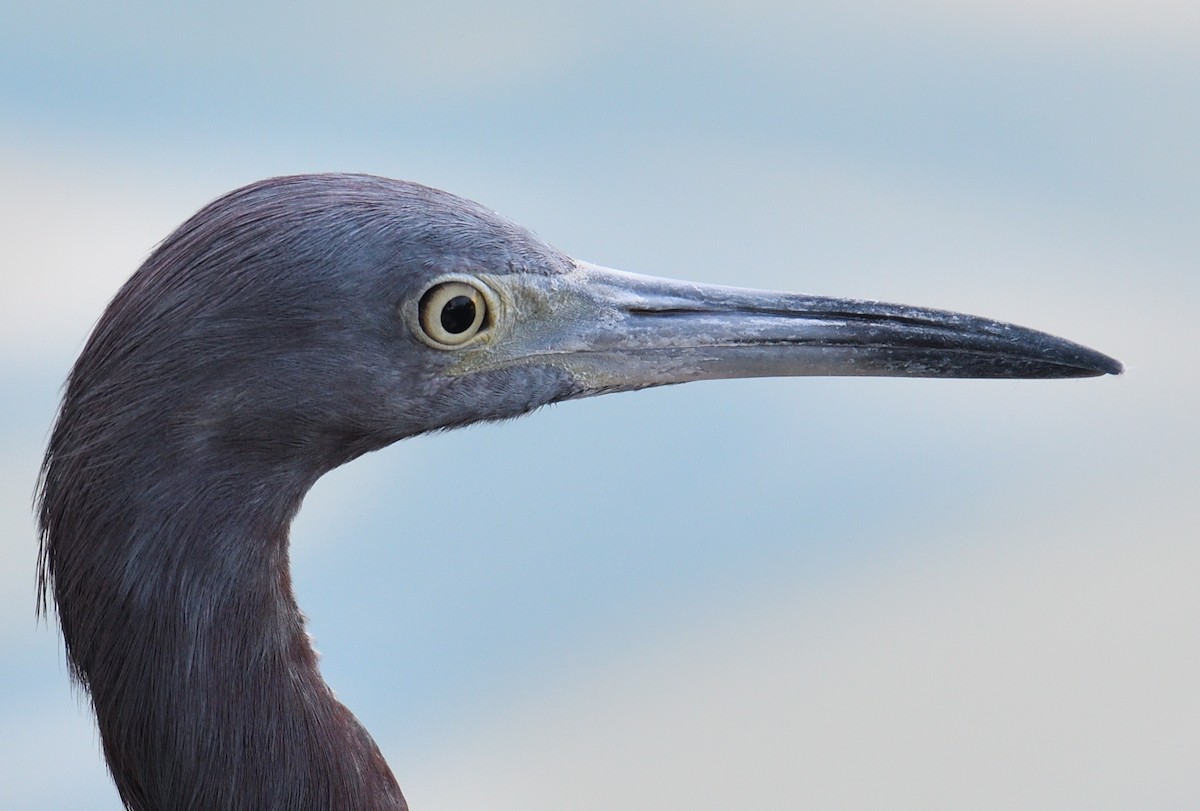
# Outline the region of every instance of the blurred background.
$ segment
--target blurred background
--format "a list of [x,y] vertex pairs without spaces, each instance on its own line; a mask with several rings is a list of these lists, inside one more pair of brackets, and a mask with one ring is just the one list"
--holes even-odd
[[[420,181],[486,203],[577,257],[626,270],[705,281],[898,301],[989,315],[1068,336],[1126,362],[1123,378],[1041,382],[816,379],[713,382],[573,403],[516,422],[407,441],[326,476],[309,496],[293,530],[293,575],[330,683],[379,741],[415,811],[474,809],[989,808],[1200,808],[1199,382],[1193,368],[1200,339],[1200,5],[1163,0],[770,2],[448,3],[31,3],[0,7],[0,802],[7,809],[119,809],[84,697],[70,687],[55,624],[34,620],[36,538],[29,503],[63,378],[108,299],[162,237],[210,198],[265,175],[358,170]],[[431,471],[466,459],[479,476],[451,485]]]

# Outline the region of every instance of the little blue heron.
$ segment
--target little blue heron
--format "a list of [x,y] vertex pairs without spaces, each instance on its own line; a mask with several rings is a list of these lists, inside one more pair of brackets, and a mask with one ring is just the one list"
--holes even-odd
[[978,317],[896,305],[694,284],[614,271],[572,259],[512,222],[473,202],[422,185],[369,176],[332,174],[274,178],[234,191],[203,208],[160,244],[109,304],[71,372],[43,464],[39,486],[39,613],[55,604],[72,674],[90,695],[107,763],[125,806],[140,811],[243,809],[405,809],[402,793],[374,741],[324,683],[289,581],[289,525],[307,491],[323,473],[370,451],[423,432],[522,415],[550,402],[702,379],[783,375],[859,375],[1052,379],[1120,373],[1121,365],[1105,355],[1051,335]]

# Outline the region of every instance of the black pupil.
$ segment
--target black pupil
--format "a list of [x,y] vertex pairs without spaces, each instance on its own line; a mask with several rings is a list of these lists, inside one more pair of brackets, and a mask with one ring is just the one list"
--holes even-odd
[[443,307],[440,314],[440,324],[449,334],[460,334],[468,329],[474,323],[476,315],[475,303],[471,298],[465,295],[452,297]]

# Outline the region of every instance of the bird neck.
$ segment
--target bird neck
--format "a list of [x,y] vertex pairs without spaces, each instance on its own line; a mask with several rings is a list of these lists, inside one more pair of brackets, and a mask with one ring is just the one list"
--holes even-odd
[[[404,799],[375,742],[324,683],[292,591],[288,561],[288,527],[311,480],[262,470],[248,471],[226,464],[219,471],[159,470],[156,478],[127,471],[125,481],[154,482],[153,492],[126,492],[120,508],[97,513],[93,505],[77,504],[74,531],[58,534],[50,555],[56,600],[73,671],[91,693],[107,761],[124,801],[132,809],[406,809]],[[254,482],[254,492],[238,492],[239,483]]]

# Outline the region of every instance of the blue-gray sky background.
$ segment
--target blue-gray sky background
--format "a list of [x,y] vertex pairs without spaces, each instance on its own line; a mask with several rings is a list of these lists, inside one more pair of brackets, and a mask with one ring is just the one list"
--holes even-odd
[[1129,369],[1121,379],[1038,382],[803,379],[705,383],[564,405],[516,422],[407,441],[329,475],[309,496],[293,531],[294,576],[331,684],[380,742],[415,811],[634,808],[1192,808],[1200,805],[1200,546],[1197,542],[1200,387],[1193,369],[1200,329],[1200,6],[1176,2],[751,2],[733,3],[315,4],[6,3],[0,10],[0,780],[5,809],[118,809],[84,702],[70,690],[56,629],[33,621],[35,537],[28,503],[63,377],[109,297],[162,237],[209,198],[266,175],[311,171],[363,171],[417,180],[487,203],[577,257],[633,271],[732,284],[884,299],[981,313],[1062,334],[1119,357]]

